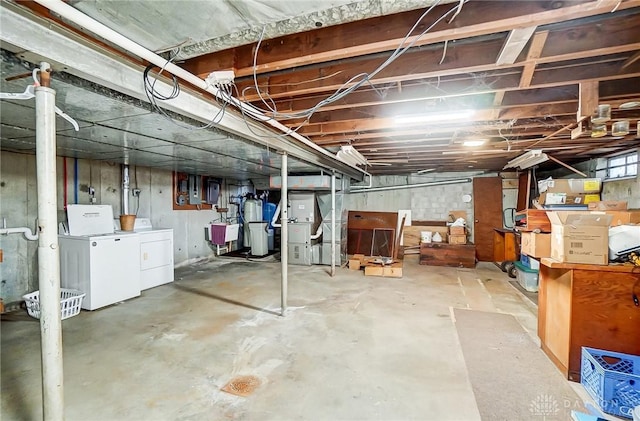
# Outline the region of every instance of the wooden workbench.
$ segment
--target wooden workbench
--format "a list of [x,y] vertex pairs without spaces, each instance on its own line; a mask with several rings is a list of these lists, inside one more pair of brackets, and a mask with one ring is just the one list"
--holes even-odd
[[581,347],[585,346],[617,352],[640,355],[640,308],[633,303],[633,290],[640,298],[640,268],[627,265],[611,265],[605,266],[561,263],[549,258],[542,258],[539,279],[538,335],[541,340],[541,348],[568,379],[576,382],[580,381]]

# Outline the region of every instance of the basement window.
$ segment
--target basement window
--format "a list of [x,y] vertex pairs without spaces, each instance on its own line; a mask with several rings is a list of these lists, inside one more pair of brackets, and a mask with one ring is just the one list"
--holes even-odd
[[637,176],[638,172],[638,152],[633,152],[608,158],[607,161],[607,169],[606,178],[611,179],[633,177]]

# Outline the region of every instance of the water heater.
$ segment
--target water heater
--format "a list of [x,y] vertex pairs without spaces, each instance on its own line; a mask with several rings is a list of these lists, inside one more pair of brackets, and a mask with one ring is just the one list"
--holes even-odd
[[244,223],[243,232],[243,247],[250,247],[251,243],[250,238],[251,238],[250,229],[250,222],[258,222],[262,221],[262,201],[255,199],[252,197],[248,197],[245,201],[243,208],[243,225]]

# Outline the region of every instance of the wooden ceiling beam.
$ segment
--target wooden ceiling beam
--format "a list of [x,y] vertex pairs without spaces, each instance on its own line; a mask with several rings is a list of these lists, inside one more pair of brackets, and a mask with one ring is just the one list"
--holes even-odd
[[[445,67],[436,65],[442,53],[437,51],[407,53],[399,58],[370,83],[377,84],[452,76],[462,74],[490,72],[496,68],[487,57],[495,54],[501,42],[495,40],[478,45],[472,44],[449,48],[449,54],[457,58],[449,61]],[[354,66],[365,72],[371,71],[380,62],[370,60],[365,63],[343,63],[325,68],[300,71],[293,74],[272,76],[265,80],[259,80],[260,86],[271,99],[289,98],[301,95],[310,95],[325,92],[332,92],[340,88],[352,75]],[[555,61],[570,66],[570,61],[581,59],[580,65],[587,67],[602,61],[605,55],[617,63],[616,76],[630,73],[634,65],[629,66],[623,70],[619,68],[629,56],[624,54],[640,49],[640,42],[603,49],[595,49],[589,52],[568,53],[564,55],[537,59],[536,64],[547,64],[542,71],[552,68]],[[240,93],[247,87],[251,89],[243,99],[250,102],[258,100],[252,81],[237,82]],[[532,78],[531,87],[551,83],[538,81],[536,77],[541,71],[539,66]],[[620,64],[612,54],[620,54]],[[520,78],[518,84],[512,89],[520,88]],[[441,91],[440,96],[446,95],[447,91]],[[564,80],[576,80],[574,76]],[[516,67],[520,69],[523,63],[519,63]],[[560,77],[556,77],[556,81],[561,81]],[[582,80],[590,78],[585,76]],[[481,85],[477,88],[482,89]]]
[[[402,41],[407,31],[418,20],[424,9],[349,23],[263,41],[260,47],[256,72],[261,73],[394,50]],[[418,39],[417,34],[423,31],[444,13],[457,5],[446,4],[437,7],[417,26],[416,33],[407,38],[407,43],[414,42],[416,46],[431,44],[454,39],[460,39],[507,31],[524,26],[539,26],[611,12],[617,0],[571,2],[557,9],[549,8],[551,2],[541,1],[511,2],[507,8],[502,1],[469,2],[463,6],[463,12],[449,24],[444,20]],[[204,78],[212,71],[234,69],[238,77],[250,75],[254,72],[253,57],[257,42],[244,46],[208,54],[187,60],[182,67]],[[633,2],[623,2],[617,9],[621,10],[633,7]]]
[[[373,117],[349,119],[349,113],[341,112],[330,112],[320,121],[302,126],[298,132],[306,136],[312,136],[326,134],[362,132],[380,130],[392,129],[398,126],[394,118],[377,118]],[[522,106],[501,110],[499,119],[506,120],[533,118],[542,115],[575,115],[576,106],[574,102],[549,105]],[[475,114],[464,122],[444,122],[436,125],[425,123],[421,124],[425,132],[438,133],[445,131],[451,131],[451,127],[462,129],[464,125],[473,122],[490,121],[494,120],[491,108],[482,110],[477,110]],[[290,127],[296,127],[293,123]]]
[[[457,74],[461,68],[468,72],[487,71],[495,68],[494,57],[498,53],[503,39],[499,37],[479,43],[472,43],[449,45],[447,52],[448,59],[442,64],[438,64],[442,56],[442,50],[434,48],[424,50],[416,49],[407,51],[369,81],[374,84],[385,83]],[[386,55],[373,58],[369,57],[332,63],[320,68],[307,68],[291,73],[285,73],[265,76],[258,78],[258,87],[272,98],[286,97],[332,91],[340,88],[357,74],[372,73],[386,59]],[[248,87],[247,100],[251,101],[257,98],[253,79],[237,79],[236,84],[241,93]],[[350,82],[347,86],[352,86],[357,82]]]
[[496,61],[496,65],[513,64],[524,49],[538,26],[527,26],[529,27],[515,28],[510,31],[504,44],[503,45]]
[[[496,108],[490,106],[478,107],[470,103],[466,105],[462,104],[457,107],[453,106],[432,107],[423,107],[418,104],[412,109],[394,109],[387,107],[374,106],[370,107],[359,107],[347,110],[319,112],[314,115],[305,126],[334,122],[355,121],[384,115],[391,116],[400,116],[414,114],[418,112],[426,114],[442,112],[448,110],[474,109],[476,114],[469,121],[488,121],[498,119],[504,119],[509,120],[514,119],[533,118],[543,115],[569,115],[575,113],[577,99],[568,99],[570,100],[548,102],[544,101],[532,101],[527,104]],[[295,127],[305,122],[298,120],[284,120],[284,123],[290,127]]]
[[532,39],[527,55],[525,66],[523,68],[521,79],[519,85],[520,88],[524,88],[529,87],[537,64],[537,60],[541,55],[548,36],[548,31],[542,31],[535,34]]
[[[566,80],[538,85],[534,88],[524,89],[518,89],[518,82],[519,78],[515,72],[500,76],[488,75],[469,75],[466,81],[449,82],[446,78],[442,80],[439,87],[429,80],[404,87],[401,93],[392,87],[386,87],[380,91],[382,95],[370,89],[358,90],[340,101],[321,108],[321,111],[352,108],[362,106],[439,99],[446,93],[445,98],[456,96],[479,95],[495,92],[504,94],[504,105],[509,106],[543,102],[548,102],[570,98],[578,99],[578,83],[587,81],[578,81],[571,78],[571,72],[565,72]],[[619,97],[634,98],[640,95],[640,78],[624,75],[619,79],[603,80],[600,84],[601,98]],[[305,98],[275,101],[275,106],[282,112],[298,112],[312,107],[318,103],[323,97],[318,96]],[[542,89],[547,97],[544,101],[535,93]],[[473,91],[476,84],[480,86]]]
[[[364,140],[366,145],[370,144],[366,142],[379,142],[384,143],[395,140],[403,141],[402,137],[414,136],[424,138],[425,140],[442,138],[447,133],[451,133],[453,129],[448,132],[435,133],[435,137],[426,135],[424,128],[418,128],[414,129],[401,129],[382,131],[359,133],[348,133],[324,134],[310,138],[317,144],[326,147],[351,143],[359,147]],[[512,125],[506,122],[494,122],[489,125],[473,126],[473,132],[482,133],[486,136],[491,137],[498,136],[501,132],[503,135],[516,136],[524,136],[547,135],[558,128],[571,123],[576,118],[572,117],[561,117],[549,122],[545,121],[528,122],[523,124]]]

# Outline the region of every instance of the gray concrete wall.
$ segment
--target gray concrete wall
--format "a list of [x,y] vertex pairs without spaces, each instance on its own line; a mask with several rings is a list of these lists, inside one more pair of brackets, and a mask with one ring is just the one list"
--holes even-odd
[[[209,222],[219,219],[220,215],[214,210],[173,211],[172,206],[172,172],[132,166],[130,170],[130,186],[141,189],[138,205],[138,198],[131,196],[129,200],[131,213],[137,212],[139,217],[150,218],[154,227],[174,228],[174,263],[178,265],[213,255],[213,248],[205,241],[204,228]],[[36,156],[3,151],[0,158],[0,218],[6,218],[7,227],[27,226],[34,229],[37,216]],[[0,247],[3,251],[4,260],[0,265],[0,296],[7,303],[19,300],[23,294],[37,290],[37,242],[25,240],[20,234],[0,236]],[[78,204],[90,204],[89,186],[95,187],[97,204],[112,205],[116,218],[121,212],[121,165],[99,161],[78,160]],[[59,222],[65,219],[63,191],[63,158],[57,158],[57,202]],[[74,159],[67,157],[67,177],[68,203],[75,203],[74,180]],[[225,190],[221,192],[220,203],[226,205],[229,192]],[[229,217],[234,217],[236,208],[231,204]]]

